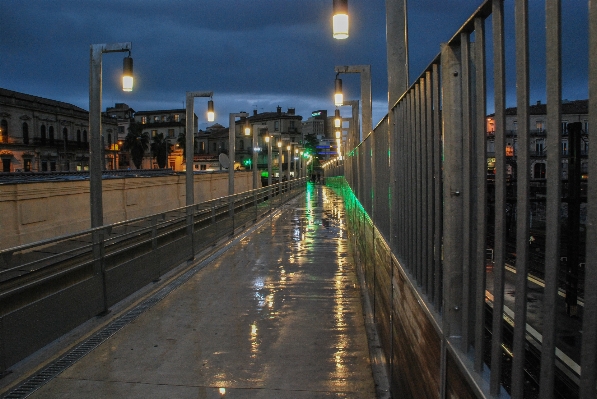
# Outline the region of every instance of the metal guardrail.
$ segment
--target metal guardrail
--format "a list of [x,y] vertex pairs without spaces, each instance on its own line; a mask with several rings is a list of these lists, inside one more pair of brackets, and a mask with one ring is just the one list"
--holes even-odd
[[[504,13],[504,0],[490,0],[483,2],[397,102],[372,132],[363,132],[364,141],[349,150],[345,161],[326,168],[326,182],[330,176],[344,176],[356,201],[350,207],[364,266],[370,278],[367,289],[374,296],[384,349],[392,370],[393,395],[417,396],[410,369],[425,368],[432,388],[416,387],[435,397],[447,397],[457,383],[453,380],[460,371],[474,396],[493,397],[510,394],[512,398],[595,398],[597,394],[597,290],[585,290],[583,310],[574,315],[575,301],[562,301],[559,270],[565,266],[566,286],[574,294],[573,286],[582,272],[587,283],[597,281],[597,185],[590,180],[597,177],[597,146],[589,147],[586,204],[586,230],[580,231],[580,239],[569,239],[569,244],[588,243],[576,256],[586,260],[584,270],[576,270],[578,261],[560,266],[562,237],[569,234],[566,226],[577,222],[562,215],[571,214],[562,197],[561,161],[562,57],[562,1],[545,0],[545,24],[529,24],[528,0],[514,1],[514,13]],[[545,57],[548,77],[544,81],[547,95],[545,141],[558,144],[546,146],[546,189],[540,198],[546,205],[540,229],[544,229],[542,284],[530,285],[530,259],[537,246],[529,246],[531,207],[536,195],[530,176],[533,153],[530,149],[530,90],[529,31],[541,29],[546,38]],[[506,149],[506,64],[516,65],[516,85],[518,150],[516,156],[516,191],[509,197]],[[588,2],[589,124],[597,124],[597,7],[594,2]],[[495,176],[488,191],[486,115],[488,99],[495,108]],[[505,51],[505,28],[513,27],[515,57]],[[493,249],[494,262],[491,275],[486,268],[487,248]],[[418,301],[409,302],[415,310],[405,306],[409,299],[405,292],[411,292]],[[515,275],[506,268],[514,254]],[[436,363],[424,358],[432,353],[442,359]],[[487,73],[493,74],[493,88],[487,84]],[[488,235],[493,234],[493,244],[488,247]],[[530,300],[540,298],[540,309]],[[404,338],[410,332],[415,338],[410,341]],[[512,218],[512,198],[516,217]],[[406,312],[413,318],[402,320]]]
[[239,227],[265,216],[304,188],[306,179],[302,178],[279,183],[270,186],[152,215],[7,249],[0,251],[0,356],[0,374],[12,365],[92,317],[108,311],[111,306],[146,285],[160,278],[163,274],[212,246],[222,238],[233,234]]

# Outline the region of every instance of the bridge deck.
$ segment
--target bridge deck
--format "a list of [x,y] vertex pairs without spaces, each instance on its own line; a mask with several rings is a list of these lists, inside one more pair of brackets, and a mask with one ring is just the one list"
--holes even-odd
[[131,397],[144,398],[245,398],[374,398],[376,393],[370,361],[359,286],[349,249],[343,218],[343,203],[328,187],[310,186],[306,192],[290,202],[278,213],[259,224],[253,233],[243,238],[156,304],[33,394],[32,398],[86,398]]

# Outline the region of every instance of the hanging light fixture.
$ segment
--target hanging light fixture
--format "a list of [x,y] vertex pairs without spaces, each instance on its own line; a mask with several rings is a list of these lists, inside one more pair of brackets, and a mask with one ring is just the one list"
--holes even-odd
[[207,117],[208,122],[214,122],[215,118],[215,116],[213,100],[210,99],[208,102],[208,106]]
[[337,109],[335,111],[335,118],[334,120],[336,129],[341,127],[341,118],[340,111],[341,110]]
[[133,60],[131,57],[129,51],[129,55],[123,59],[123,74],[122,78],[123,86],[123,91],[130,92],[133,88]]
[[250,136],[251,134],[251,127],[249,122],[248,119],[245,119],[244,132],[245,136]]
[[333,37],[336,39],[344,39],[348,38],[349,34],[348,2],[348,0],[333,0]]
[[343,104],[342,80],[336,77],[335,82],[335,90],[334,101],[336,106],[342,106]]
[[339,130],[338,129],[335,133],[336,137],[336,139],[340,139],[341,135],[341,131]]

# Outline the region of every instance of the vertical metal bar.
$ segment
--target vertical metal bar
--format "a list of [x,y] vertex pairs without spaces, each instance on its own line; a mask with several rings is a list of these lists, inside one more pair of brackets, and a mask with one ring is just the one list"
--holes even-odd
[[471,190],[472,186],[471,181],[471,155],[472,151],[471,132],[471,105],[470,100],[471,96],[470,77],[470,35],[467,31],[460,34],[461,53],[462,115],[463,138],[462,145],[463,181],[462,200],[464,208],[463,213],[462,258],[462,324],[461,328],[462,334],[461,349],[464,353],[468,353],[471,326],[470,313],[471,305],[469,301],[471,285],[470,279],[471,231],[472,224],[471,219],[472,195]]
[[[583,333],[581,357],[580,398],[585,399],[597,397],[596,386],[597,369],[595,359],[597,355],[597,290],[593,289],[584,291],[585,301],[583,327]],[[593,131],[597,131],[597,4],[593,1],[589,1],[589,8],[589,125]],[[586,242],[595,242],[597,234],[597,145],[589,146],[589,176],[593,176],[590,180],[588,187]],[[586,254],[585,281],[597,282],[597,245],[587,245]]]
[[427,137],[427,130],[426,89],[428,83],[425,78],[421,78],[420,83],[420,123],[421,127],[420,131],[421,153],[420,151],[421,179],[421,266],[421,285],[423,292],[428,293],[428,270],[429,266],[428,259],[428,247],[427,249],[429,231],[431,231],[428,227],[428,212],[427,202],[428,198],[427,187],[428,182],[427,175],[427,167],[429,160],[427,156],[427,148],[428,144]]
[[462,95],[461,50],[459,46],[444,45],[441,50],[443,105],[442,110],[444,137],[444,179],[443,184],[444,222],[443,231],[444,259],[443,294],[444,298],[443,315],[443,327],[444,337],[459,338],[462,333],[461,323],[462,317],[462,266],[463,202],[462,194],[463,188],[462,142],[463,138],[462,113]]
[[506,170],[505,157],[505,64],[504,29],[503,0],[494,0],[492,7],[494,59],[495,134],[496,173],[495,182],[495,262],[493,270],[493,294],[494,298],[493,305],[491,362],[490,393],[497,396],[500,392],[503,330],[503,314],[506,234],[505,229]]
[[[597,290],[585,290],[585,299],[582,347],[580,364],[582,372],[580,376],[580,399],[586,399],[596,397],[595,389],[597,374],[595,359],[597,355]],[[593,131],[597,131],[597,4],[593,1],[589,1],[589,125]],[[589,146],[589,174],[590,178],[587,196],[587,232],[586,242],[597,242],[597,145]],[[585,287],[597,284],[597,247],[593,245],[587,245],[585,271]]]
[[[234,178],[235,156],[235,120],[236,114],[231,113],[229,116],[229,147],[228,151],[230,164],[229,163],[228,178],[229,178],[228,185],[228,195],[230,196],[234,195]],[[231,208],[231,215],[233,211]]]
[[442,172],[443,154],[443,133],[440,122],[440,87],[439,76],[440,72],[438,64],[433,64],[432,69],[432,80],[433,84],[432,88],[433,116],[433,137],[434,157],[433,161],[434,187],[434,211],[435,217],[434,238],[434,301],[436,309],[440,310],[442,306],[443,296],[442,286],[443,276],[443,254],[443,250],[442,246],[443,238],[443,176]]
[[194,173],[193,168],[194,146],[194,95],[190,92],[186,92],[186,120],[185,143],[186,167],[185,180],[185,185],[186,205],[188,206],[194,204]]
[[426,201],[427,217],[427,223],[426,228],[427,232],[427,294],[431,301],[433,301],[434,295],[434,253],[433,249],[434,243],[435,225],[434,216],[434,184],[433,180],[434,162],[434,144],[433,140],[434,136],[433,115],[433,96],[431,71],[426,71],[426,91],[425,95],[426,103],[426,147],[427,197]]
[[513,338],[513,348],[514,356],[512,370],[512,387],[511,396],[515,399],[524,397],[524,373],[527,305],[527,280],[529,256],[528,240],[529,234],[529,203],[530,178],[529,135],[530,126],[529,113],[529,92],[530,88],[529,81],[528,14],[528,0],[519,0],[515,4],[516,60],[517,103],[517,138],[518,142],[517,157],[517,219],[516,242],[516,272],[514,318],[515,322]]
[[561,178],[560,138],[561,120],[561,0],[546,0],[546,68],[547,108],[546,169],[547,181],[546,218],[548,222],[546,226],[545,257],[545,286],[543,304],[543,321],[540,380],[540,397],[547,399],[553,398],[554,382],[556,323],[556,312],[558,289],[557,285],[560,256],[560,226]]
[[102,98],[102,53],[103,45],[96,44],[90,46],[90,64],[89,87],[89,123],[90,153],[90,207],[91,229],[103,225],[102,181],[102,151],[101,147],[102,139],[102,122],[101,118]]
[[422,242],[421,238],[421,179],[421,138],[420,115],[420,83],[415,83],[413,95],[414,103],[413,107],[414,143],[414,178],[413,182],[414,192],[414,239],[415,261],[416,272],[415,275],[417,283],[420,286],[422,280],[421,263]]
[[487,168],[486,111],[486,61],[485,20],[478,16],[474,21],[475,27],[475,85],[476,89],[475,102],[475,134],[477,135],[475,151],[477,155],[475,167],[477,171],[476,197],[478,205],[476,209],[476,247],[475,264],[476,275],[475,306],[475,341],[474,370],[480,374],[483,370],[484,337],[485,325],[485,302],[486,280],[485,259],[487,220],[486,208],[487,198],[487,183],[486,172]]
[[416,194],[415,189],[416,185],[415,166],[415,136],[414,132],[415,128],[414,123],[414,91],[411,89],[408,93],[408,113],[407,117],[408,123],[407,128],[409,152],[408,157],[409,161],[408,186],[409,201],[408,206],[408,243],[409,247],[408,264],[408,268],[416,280],[416,258],[417,254],[415,249],[417,246],[415,233],[416,219],[415,211],[416,201]]
[[252,134],[252,165],[253,171],[252,178],[253,190],[257,189],[258,187],[258,153],[255,149],[257,148],[258,140],[258,131],[253,131]]

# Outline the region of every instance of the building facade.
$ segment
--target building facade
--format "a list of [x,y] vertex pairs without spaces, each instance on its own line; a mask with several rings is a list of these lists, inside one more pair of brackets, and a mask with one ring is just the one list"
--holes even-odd
[[[63,171],[84,171],[89,169],[89,115],[88,111],[68,103],[43,98],[0,88],[0,158],[2,162],[2,172],[40,172]],[[116,120],[103,116],[102,121],[105,155],[111,152],[106,141],[117,134],[118,126]],[[106,169],[114,168],[114,164],[106,163]]]

